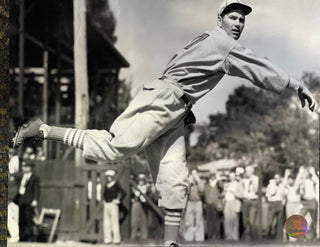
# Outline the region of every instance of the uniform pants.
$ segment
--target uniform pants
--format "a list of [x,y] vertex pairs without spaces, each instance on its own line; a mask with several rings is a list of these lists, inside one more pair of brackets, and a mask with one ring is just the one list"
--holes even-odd
[[248,240],[255,240],[257,239],[258,229],[257,204],[258,200],[254,200],[244,199],[243,204],[242,210],[243,216],[243,222],[245,230],[242,236],[243,239]]
[[186,151],[184,137],[184,125],[183,120],[187,112],[188,108],[184,102],[180,99],[183,94],[182,90],[177,87],[167,82],[160,80],[156,80],[149,83],[145,84],[129,105],[127,109],[115,120],[111,127],[109,132],[104,130],[86,130],[87,135],[84,140],[84,156],[92,159],[113,162],[125,159],[142,150],[145,150],[148,162],[150,166],[153,178],[156,182],[156,187],[159,192],[159,206],[171,209],[183,209],[186,204],[188,185],[188,170],[186,167]]
[[228,240],[239,240],[239,216],[237,212],[235,211],[234,206],[234,200],[230,201],[226,201],[225,203],[224,210],[224,229],[225,239]]
[[[131,239],[136,239],[138,235],[139,235],[141,239],[147,239],[148,237],[148,224],[147,215],[145,210],[140,202],[134,201],[131,208]],[[138,233],[139,231],[140,229],[140,233]]]
[[215,205],[210,203],[209,205],[209,203],[207,204],[206,205],[206,216],[207,232],[207,236],[208,240],[213,240],[222,238],[221,237],[221,216],[219,211],[217,210]]
[[273,239],[281,240],[283,236],[284,217],[284,207],[281,201],[276,201],[278,202],[269,202],[269,212],[268,216],[269,220],[269,228],[268,235]]
[[104,242],[107,243],[120,243],[121,239],[120,235],[119,216],[119,208],[118,204],[110,202],[104,202],[103,222]]
[[185,227],[184,237],[186,241],[204,241],[204,231],[203,210],[203,206],[201,201],[188,201],[184,217]]
[[19,207],[14,202],[10,202],[8,205],[8,229],[10,236],[12,240],[19,240]]

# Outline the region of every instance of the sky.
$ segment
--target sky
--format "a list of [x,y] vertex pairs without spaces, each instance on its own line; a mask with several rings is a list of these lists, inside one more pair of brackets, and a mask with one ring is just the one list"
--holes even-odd
[[[130,64],[130,68],[121,70],[120,77],[132,85],[131,95],[135,95],[142,84],[146,83],[160,77],[166,65],[172,56],[194,37],[216,27],[218,7],[222,1],[218,0],[108,0],[117,20],[115,35],[118,39],[115,46]],[[254,51],[259,57],[265,57],[294,77],[300,79],[304,71],[314,72],[320,76],[320,0],[242,0],[253,8],[252,13],[246,17],[246,26],[238,42]],[[209,114],[224,113],[226,101],[235,88],[241,85],[251,85],[251,83],[238,78],[226,78],[213,90],[197,102],[193,109],[199,123],[209,123]]]

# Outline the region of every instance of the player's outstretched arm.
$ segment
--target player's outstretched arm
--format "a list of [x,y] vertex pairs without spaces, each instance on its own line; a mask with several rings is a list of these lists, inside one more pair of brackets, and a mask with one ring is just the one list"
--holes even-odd
[[299,98],[303,108],[305,105],[305,101],[307,101],[309,105],[309,109],[313,112],[316,108],[316,101],[314,97],[310,91],[303,82],[297,80],[291,77],[284,71],[273,64],[268,60],[264,58],[260,58],[253,53],[252,51],[245,47],[240,45],[236,45],[230,52],[228,56],[225,61],[224,65],[225,73],[233,76],[237,76],[246,79],[250,81],[257,86],[261,88],[266,89],[273,92],[280,93],[286,88],[288,88],[298,93]]

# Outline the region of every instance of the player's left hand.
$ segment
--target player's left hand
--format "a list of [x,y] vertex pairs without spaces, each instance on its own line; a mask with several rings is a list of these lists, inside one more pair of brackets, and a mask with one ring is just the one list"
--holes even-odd
[[312,111],[313,112],[316,107],[317,104],[315,99],[313,95],[305,85],[306,84],[302,83],[301,84],[298,90],[298,95],[301,102],[302,108],[306,107],[305,106],[305,99],[308,102],[310,111]]

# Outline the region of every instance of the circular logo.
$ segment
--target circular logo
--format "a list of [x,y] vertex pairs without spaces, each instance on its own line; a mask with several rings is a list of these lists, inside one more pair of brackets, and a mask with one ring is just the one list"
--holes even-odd
[[292,215],[286,220],[285,227],[287,233],[290,237],[297,238],[304,237],[308,230],[308,224],[306,220],[303,216],[299,215]]

